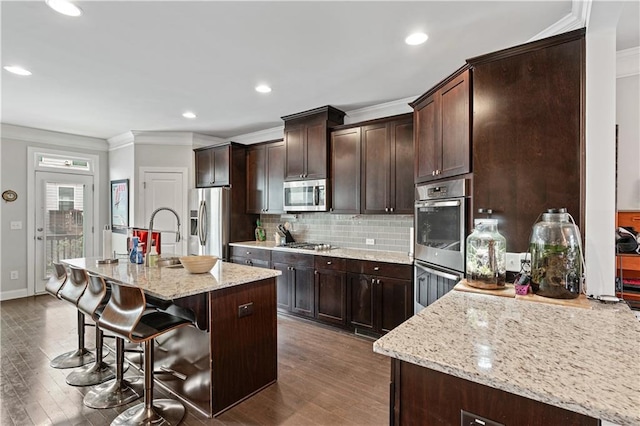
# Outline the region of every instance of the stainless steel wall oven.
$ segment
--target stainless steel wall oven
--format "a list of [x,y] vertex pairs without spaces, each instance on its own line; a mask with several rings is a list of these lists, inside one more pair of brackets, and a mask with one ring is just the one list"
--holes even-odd
[[415,308],[416,312],[434,301],[452,288],[458,280],[464,276],[465,264],[465,241],[467,233],[468,214],[470,206],[470,201],[468,196],[470,192],[470,183],[468,179],[459,179],[435,183],[422,184],[416,187],[417,200],[415,204],[414,228],[415,242],[414,255],[416,268],[414,280],[416,301]]

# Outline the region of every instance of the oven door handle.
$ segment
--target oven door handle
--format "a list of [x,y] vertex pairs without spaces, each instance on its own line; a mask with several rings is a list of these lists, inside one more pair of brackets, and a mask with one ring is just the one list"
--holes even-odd
[[451,280],[459,280],[462,278],[461,276],[448,273],[438,270],[427,267],[419,261],[415,260],[414,263],[416,267],[420,269],[438,276]]
[[427,207],[456,207],[461,205],[462,201],[460,200],[451,200],[447,201],[426,201],[416,202],[415,206],[416,208]]

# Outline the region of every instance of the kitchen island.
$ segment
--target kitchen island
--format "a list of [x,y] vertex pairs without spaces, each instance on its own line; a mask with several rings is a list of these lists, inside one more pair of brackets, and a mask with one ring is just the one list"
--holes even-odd
[[391,424],[460,424],[461,410],[506,425],[599,425],[600,419],[621,425],[640,425],[640,365],[637,360],[640,349],[640,324],[625,303],[607,305],[594,301],[590,309],[567,307],[503,297],[452,291],[374,343],[373,351],[391,357]]
[[[183,327],[156,338],[155,359],[156,382],[186,403],[209,417],[217,415],[277,380],[277,331],[275,278],[281,272],[269,269],[257,268],[218,261],[210,272],[202,274],[189,274],[181,265],[162,267],[146,267],[123,260],[114,264],[98,264],[98,258],[63,259],[64,264],[82,268],[116,282],[141,288],[165,309],[188,318],[193,322],[194,327]],[[133,359],[137,365],[142,359]]]

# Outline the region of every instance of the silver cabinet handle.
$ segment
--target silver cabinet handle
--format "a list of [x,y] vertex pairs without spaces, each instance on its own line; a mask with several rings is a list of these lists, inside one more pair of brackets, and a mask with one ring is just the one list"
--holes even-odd
[[390,208],[390,212],[394,212],[394,208],[392,208],[394,207]]
[[377,266],[375,268],[374,266],[374,271],[379,271],[380,268]]
[[251,255],[251,252],[249,251],[246,252],[247,255]]
[[331,265],[333,263],[331,261],[327,261],[327,265]]

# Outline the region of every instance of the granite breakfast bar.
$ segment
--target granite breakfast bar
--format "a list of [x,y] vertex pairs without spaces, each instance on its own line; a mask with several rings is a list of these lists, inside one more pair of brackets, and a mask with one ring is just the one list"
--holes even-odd
[[[145,293],[172,313],[190,318],[194,326],[180,328],[156,338],[155,355],[156,382],[187,404],[210,417],[217,415],[277,380],[277,331],[275,278],[281,272],[273,270],[253,267],[218,261],[210,272],[202,274],[190,274],[180,266],[148,267],[123,261],[113,264],[98,264],[98,258],[63,259],[64,264],[81,268],[116,282],[141,288]],[[142,360],[127,358],[137,364]]]
[[461,410],[506,425],[597,425],[604,421],[619,425],[640,425],[640,365],[637,361],[640,350],[640,324],[626,304],[605,305],[599,302],[591,302],[591,309],[560,306],[495,296],[452,291],[374,343],[373,351],[391,357],[391,424],[461,424]]

